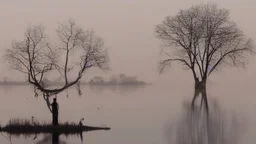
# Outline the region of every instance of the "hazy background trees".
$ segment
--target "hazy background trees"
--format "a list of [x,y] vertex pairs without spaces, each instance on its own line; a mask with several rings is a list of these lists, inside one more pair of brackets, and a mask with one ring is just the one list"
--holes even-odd
[[119,74],[118,76],[114,75],[110,76],[110,78],[106,79],[104,79],[104,78],[100,76],[96,76],[91,79],[90,81],[89,79],[89,84],[93,85],[97,84],[95,85],[143,85],[147,84],[146,82],[139,80],[138,79],[136,76],[127,76],[124,74]]
[[163,51],[163,60],[160,62],[159,67],[160,73],[173,62],[177,62],[181,64],[192,72],[195,82],[196,88],[200,87],[205,88],[208,77],[215,71],[224,66],[240,66],[245,64],[248,57],[253,51],[254,46],[251,39],[247,38],[232,20],[230,20],[229,11],[225,9],[218,8],[217,5],[211,4],[203,4],[190,7],[192,8],[181,10],[174,16],[169,16],[160,24],[156,26],[155,33],[157,38],[161,40],[164,46]]

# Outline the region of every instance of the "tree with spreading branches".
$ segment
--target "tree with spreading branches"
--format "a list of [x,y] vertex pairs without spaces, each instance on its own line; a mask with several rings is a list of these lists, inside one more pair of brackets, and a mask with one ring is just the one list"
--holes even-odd
[[[28,82],[34,86],[35,96],[42,95],[47,104],[48,108],[52,112],[50,100],[50,96],[55,96],[68,88],[77,84],[79,85],[79,81],[87,69],[95,67],[105,70],[109,69],[108,64],[109,59],[108,57],[107,50],[104,46],[104,42],[102,38],[98,37],[93,30],[88,30],[84,31],[83,29],[76,25],[74,21],[70,20],[67,24],[63,24],[59,23],[56,31],[58,43],[50,42],[45,33],[45,27],[41,25],[29,26],[25,32],[25,36],[23,41],[13,42],[12,47],[8,49],[6,49],[4,57],[12,69],[16,70],[24,74],[27,78]],[[62,82],[54,85],[54,79]]]
[[160,24],[156,26],[155,33],[156,37],[162,41],[163,45],[163,49],[164,59],[159,62],[159,71],[161,72],[167,68],[171,63],[176,62],[180,63],[192,72],[195,83],[195,88],[206,88],[206,83],[209,76],[215,71],[225,66],[244,66],[249,55],[253,54],[254,45],[251,39],[246,37],[243,33],[231,19],[230,21],[229,11],[225,9],[220,9],[214,4],[200,4],[184,10],[180,10],[175,16],[169,16]]

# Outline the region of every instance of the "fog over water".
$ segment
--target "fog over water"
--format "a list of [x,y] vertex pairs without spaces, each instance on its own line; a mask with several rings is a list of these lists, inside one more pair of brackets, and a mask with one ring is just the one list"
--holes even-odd
[[[227,67],[212,74],[207,83],[207,94],[209,102],[209,117],[207,117],[205,111],[200,108],[200,98],[196,103],[196,109],[192,110],[190,106],[194,95],[194,82],[191,72],[183,69],[179,65],[175,64],[166,72],[159,74],[157,70],[157,64],[160,60],[161,42],[154,37],[155,26],[163,21],[166,16],[175,14],[181,9],[185,9],[197,4],[206,3],[215,3],[221,8],[229,9],[231,18],[246,35],[256,41],[255,19],[256,5],[256,0],[135,0],[110,0],[106,1],[92,0],[37,0],[0,0],[0,57],[2,58],[5,49],[10,48],[13,41],[24,40],[24,31],[28,25],[41,24],[45,25],[49,38],[56,39],[55,30],[59,22],[65,22],[69,19],[75,20],[76,24],[85,29],[94,29],[96,34],[104,38],[105,45],[108,49],[111,70],[104,72],[94,68],[85,72],[82,80],[88,81],[97,75],[105,78],[122,73],[128,76],[137,76],[139,80],[151,83],[153,85],[137,86],[89,86],[85,85],[81,86],[82,95],[80,97],[75,86],[59,94],[58,99],[60,107],[59,118],[60,122],[69,121],[74,121],[78,123],[81,118],[85,119],[83,123],[87,125],[112,127],[110,131],[83,132],[83,143],[78,136],[69,136],[61,135],[59,143],[78,144],[82,143],[131,144],[186,144],[194,140],[199,144],[254,144],[256,135],[256,115],[254,111],[256,107],[255,87],[256,83],[256,58],[249,58],[245,68],[235,68]],[[22,86],[0,86],[0,125],[6,125],[10,118],[16,117],[29,119],[33,116],[40,121],[51,122],[51,115],[42,97],[35,98],[32,85]],[[34,140],[34,135],[27,137],[22,136],[18,137],[12,136],[12,144],[42,144],[51,143],[52,135],[39,135]],[[26,77],[18,72],[11,70],[1,58],[0,73],[0,82],[6,77],[8,80],[23,81]],[[2,134],[6,136],[0,136],[0,143],[9,143],[7,133]],[[193,127],[189,127],[188,123],[193,123]],[[199,137],[203,133],[205,137]],[[210,143],[208,138],[212,138]]]
[[[111,127],[111,131],[103,131],[87,132],[83,133],[83,143],[122,143],[126,144],[131,143],[175,143],[180,144],[177,140],[178,136],[181,140],[181,133],[189,130],[189,124],[194,123],[190,129],[192,133],[188,133],[182,138],[191,139],[191,134],[194,136],[203,132],[206,123],[205,110],[194,112],[198,116],[194,116],[195,120],[191,119],[190,107],[194,94],[193,88],[187,88],[189,84],[173,84],[167,85],[151,85],[135,89],[130,87],[123,88],[116,90],[110,87],[104,88],[101,92],[86,86],[82,86],[83,95],[80,98],[75,88],[71,88],[68,92],[64,92],[58,96],[60,108],[60,122],[67,121],[73,121],[78,123],[79,119],[83,117],[85,118],[84,124],[96,126],[107,126]],[[224,86],[217,88],[210,84],[207,92],[209,104],[209,121],[208,125],[214,129],[209,132],[214,132],[211,136],[218,138],[224,137],[231,143],[234,137],[237,139],[236,143],[254,143],[256,125],[254,123],[256,116],[253,112],[255,108],[255,100],[254,96],[245,94],[249,89],[253,90],[253,88],[242,89],[224,88]],[[35,98],[32,94],[32,88],[28,86],[16,87],[1,87],[1,97],[5,100],[0,102],[1,125],[6,124],[10,118],[18,117],[23,118],[29,118],[33,116],[40,121],[51,122],[51,116],[43,98]],[[29,144],[35,143],[43,139],[45,135],[40,135],[34,140],[34,134],[26,138],[23,136],[18,137],[12,136],[12,144],[23,142]],[[79,135],[65,137],[65,135],[61,135],[59,140],[68,143],[81,143]],[[200,108],[200,96],[196,101],[196,109]],[[0,137],[1,143],[8,143],[8,140],[4,137]],[[11,102],[15,107],[8,107]],[[179,87],[186,87],[180,90]],[[199,124],[197,128],[196,122]]]

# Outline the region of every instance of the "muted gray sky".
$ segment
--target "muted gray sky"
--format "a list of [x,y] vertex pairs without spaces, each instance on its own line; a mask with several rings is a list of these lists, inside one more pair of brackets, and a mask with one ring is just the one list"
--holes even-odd
[[[110,65],[112,70],[108,72],[108,75],[120,73],[125,73],[128,75],[135,75],[143,79],[151,82],[168,81],[191,80],[191,75],[177,66],[160,76],[156,69],[159,58],[160,50],[160,42],[153,35],[154,29],[157,24],[161,23],[164,18],[169,15],[175,15],[181,9],[188,8],[194,5],[204,3],[216,3],[219,7],[229,9],[232,18],[244,32],[248,36],[255,40],[256,38],[256,21],[255,17],[256,9],[256,0],[164,0],[0,0],[0,46],[2,55],[4,49],[10,47],[13,40],[22,40],[24,35],[25,28],[30,24],[43,24],[51,31],[57,27],[57,21],[64,22],[71,18],[75,20],[77,24],[85,29],[93,28],[99,36],[103,37],[110,56]],[[246,70],[229,69],[225,69],[220,73],[214,74],[211,80],[220,80],[224,78],[227,80],[256,80],[256,77],[251,79],[256,73],[255,59],[251,59]],[[0,78],[6,76],[16,78],[22,76],[15,72],[9,70],[7,65],[1,63],[0,70]],[[105,74],[101,72],[93,70],[95,74]],[[92,76],[89,70],[88,75]]]

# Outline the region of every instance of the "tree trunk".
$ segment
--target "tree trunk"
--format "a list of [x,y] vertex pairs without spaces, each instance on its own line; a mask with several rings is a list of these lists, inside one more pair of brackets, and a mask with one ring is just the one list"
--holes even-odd
[[200,82],[198,79],[195,79],[195,90],[206,90],[206,79],[202,79]]

